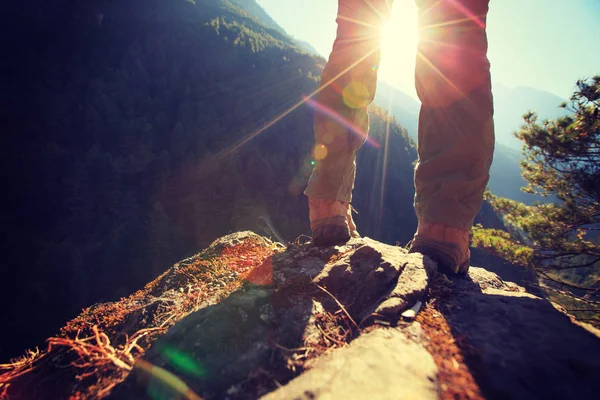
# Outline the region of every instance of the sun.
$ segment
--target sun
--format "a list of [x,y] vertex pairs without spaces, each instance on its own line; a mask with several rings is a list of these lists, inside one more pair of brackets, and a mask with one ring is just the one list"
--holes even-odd
[[410,88],[411,92],[414,90],[414,73],[418,38],[417,21],[417,9],[413,1],[398,1],[394,4],[390,20],[385,24],[382,30],[382,56],[378,78],[401,89]]

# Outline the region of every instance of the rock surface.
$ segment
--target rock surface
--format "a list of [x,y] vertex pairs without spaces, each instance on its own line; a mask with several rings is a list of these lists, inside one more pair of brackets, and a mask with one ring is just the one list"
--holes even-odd
[[[310,245],[291,246],[268,260],[251,275],[243,287],[220,302],[190,315],[171,328],[147,353],[144,359],[154,365],[182,376],[191,389],[207,398],[253,398],[272,390],[272,386],[258,389],[252,394],[248,393],[247,380],[258,371],[264,371],[268,378],[286,382],[302,369],[307,368],[319,352],[326,351],[328,347],[343,347],[374,319],[389,325],[398,322],[400,313],[425,296],[431,275],[435,272],[435,264],[423,261],[423,256],[416,254],[407,254],[403,248],[383,244],[369,239],[353,239],[344,246],[321,248]],[[113,392],[112,398],[130,398],[143,396],[144,387],[136,386],[133,377]],[[168,354],[184,354],[196,362],[196,374],[190,374],[170,360]],[[211,248],[219,249],[231,242],[239,242],[239,236],[233,235],[216,242]],[[417,387],[431,387],[430,376],[424,373]],[[422,349],[420,355],[432,366],[431,357]],[[354,347],[350,354],[360,350],[364,339]],[[386,346],[407,347],[401,341]],[[387,352],[385,348],[372,350],[380,354]],[[408,347],[415,354],[419,354],[412,345]]]
[[481,268],[471,267],[468,277],[450,279],[436,271],[436,265],[426,257],[366,238],[353,239],[344,246],[321,248],[306,244],[284,247],[251,232],[241,232],[221,238],[204,251],[177,264],[136,293],[117,302],[94,305],[66,324],[59,336],[49,339],[48,350],[31,352],[10,365],[0,365],[0,399],[99,399],[109,397],[113,399],[366,399],[597,399],[600,392],[600,343],[598,331],[575,322],[546,299],[530,294],[523,288]]
[[376,399],[387,400],[397,399],[434,400],[438,398],[437,368],[432,358],[423,347],[407,339],[401,331],[392,328],[376,330],[359,337],[348,346],[321,357],[313,368],[274,392],[262,397],[261,400],[310,399],[372,399],[376,392]]
[[[205,307],[177,323],[143,356],[146,361],[178,376],[194,392],[206,399],[323,399],[344,398],[411,399],[454,398],[447,389],[455,371],[469,371],[478,388],[461,396],[460,387],[453,389],[458,398],[520,399],[554,398],[571,399],[593,399],[600,391],[600,339],[574,323],[545,300],[527,293],[523,288],[481,268],[472,267],[468,277],[451,279],[437,273],[435,263],[418,254],[407,254],[404,249],[361,237],[339,247],[317,248],[309,244],[292,246],[273,256],[249,275],[245,284],[219,303]],[[417,322],[403,320],[400,314],[418,301],[434,308],[447,323],[443,338],[465,354],[464,361],[468,368],[450,364],[438,354],[427,352],[429,338]],[[176,398],[154,379],[140,386],[134,373],[110,395],[113,399]],[[231,235],[214,244],[214,251],[226,247],[228,241],[244,241],[243,237]]]
[[464,337],[471,347],[476,348],[479,354],[471,368],[486,398],[501,399],[592,399],[600,397],[600,341],[598,337],[571,321],[569,317],[556,310],[550,302],[525,292],[523,288],[509,282],[504,282],[496,275],[479,268],[472,268],[468,279],[456,279],[443,289],[454,291],[441,310],[452,329],[454,337]]

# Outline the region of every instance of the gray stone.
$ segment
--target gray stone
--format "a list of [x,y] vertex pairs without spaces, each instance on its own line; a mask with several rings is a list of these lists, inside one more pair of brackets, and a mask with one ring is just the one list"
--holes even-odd
[[502,281],[497,275],[479,268],[472,268],[467,279],[456,278],[445,285],[455,295],[443,300],[442,312],[451,328],[453,337],[461,337],[460,344],[468,346],[467,351],[475,350],[477,354],[466,360],[486,398],[493,399],[597,399],[600,392],[600,339],[577,324],[572,323],[569,317],[556,310],[549,301],[528,293],[514,283]]
[[313,282],[327,289],[340,303],[344,305],[354,318],[361,320],[374,313],[386,315],[393,318],[397,317],[401,312],[409,308],[419,299],[423,298],[429,282],[429,277],[434,271],[435,266],[423,263],[423,257],[419,254],[408,254],[403,248],[383,244],[368,238],[351,241],[354,247],[335,263],[324,267],[321,273],[314,278]]
[[379,329],[360,337],[344,348],[338,349],[322,357],[313,368],[279,389],[260,398],[264,400],[305,399],[381,399],[412,399],[416,400],[437,399],[438,388],[437,377],[437,368],[430,354],[421,346],[408,340],[398,329]]
[[424,257],[420,254],[406,254],[404,257],[405,264],[403,273],[399,277],[392,291],[384,301],[377,306],[376,313],[387,315],[395,315],[412,306],[419,300],[422,300],[429,285],[431,277],[435,274],[437,267],[432,261]]
[[512,282],[508,282],[501,279],[498,275],[483,268],[474,267],[470,267],[469,272],[469,279],[452,279],[455,290],[464,291],[469,291],[473,289],[473,283],[478,286],[478,291],[484,291],[488,289],[495,289],[510,292],[519,292],[524,293],[527,291],[522,287],[521,287]]

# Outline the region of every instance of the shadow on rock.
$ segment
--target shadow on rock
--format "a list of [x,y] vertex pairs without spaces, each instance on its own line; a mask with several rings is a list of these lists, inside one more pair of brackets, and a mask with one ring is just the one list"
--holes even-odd
[[512,283],[503,281],[494,274],[478,268],[472,268],[468,278],[455,280],[450,283],[434,288],[434,295],[441,299],[439,310],[446,318],[459,345],[462,349],[469,367],[487,399],[597,399],[600,392],[600,339],[585,328],[572,322],[570,318],[554,308],[550,302],[525,292],[522,288]]
[[360,323],[372,315],[395,317],[425,295],[432,269],[423,267],[423,259],[420,255],[408,254],[401,248],[386,245],[367,239],[354,239],[344,246],[329,248],[318,248],[311,245],[290,246],[286,251],[275,255],[248,276],[248,281],[238,290],[218,303],[191,314],[171,328],[144,356],[144,361],[156,369],[150,378],[134,373],[111,393],[112,399],[149,398],[186,398],[182,393],[189,389],[206,399],[223,398],[255,398],[272,391],[303,371],[304,365],[331,347],[342,346],[357,336]]

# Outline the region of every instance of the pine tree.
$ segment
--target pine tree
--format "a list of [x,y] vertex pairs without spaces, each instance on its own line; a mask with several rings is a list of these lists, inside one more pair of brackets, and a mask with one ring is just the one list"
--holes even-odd
[[578,81],[577,88],[569,102],[562,105],[572,114],[558,119],[539,122],[536,113],[530,112],[524,115],[524,124],[516,136],[523,141],[525,159],[522,163],[522,173],[529,185],[522,190],[552,199],[554,202],[534,204],[530,206],[511,200],[497,197],[488,193],[487,198],[497,212],[503,216],[512,233],[475,227],[473,233],[473,242],[475,246],[484,248],[515,263],[534,268],[544,284],[556,290],[568,290],[569,295],[586,300],[596,314],[600,308],[600,225],[600,75],[590,79]]

